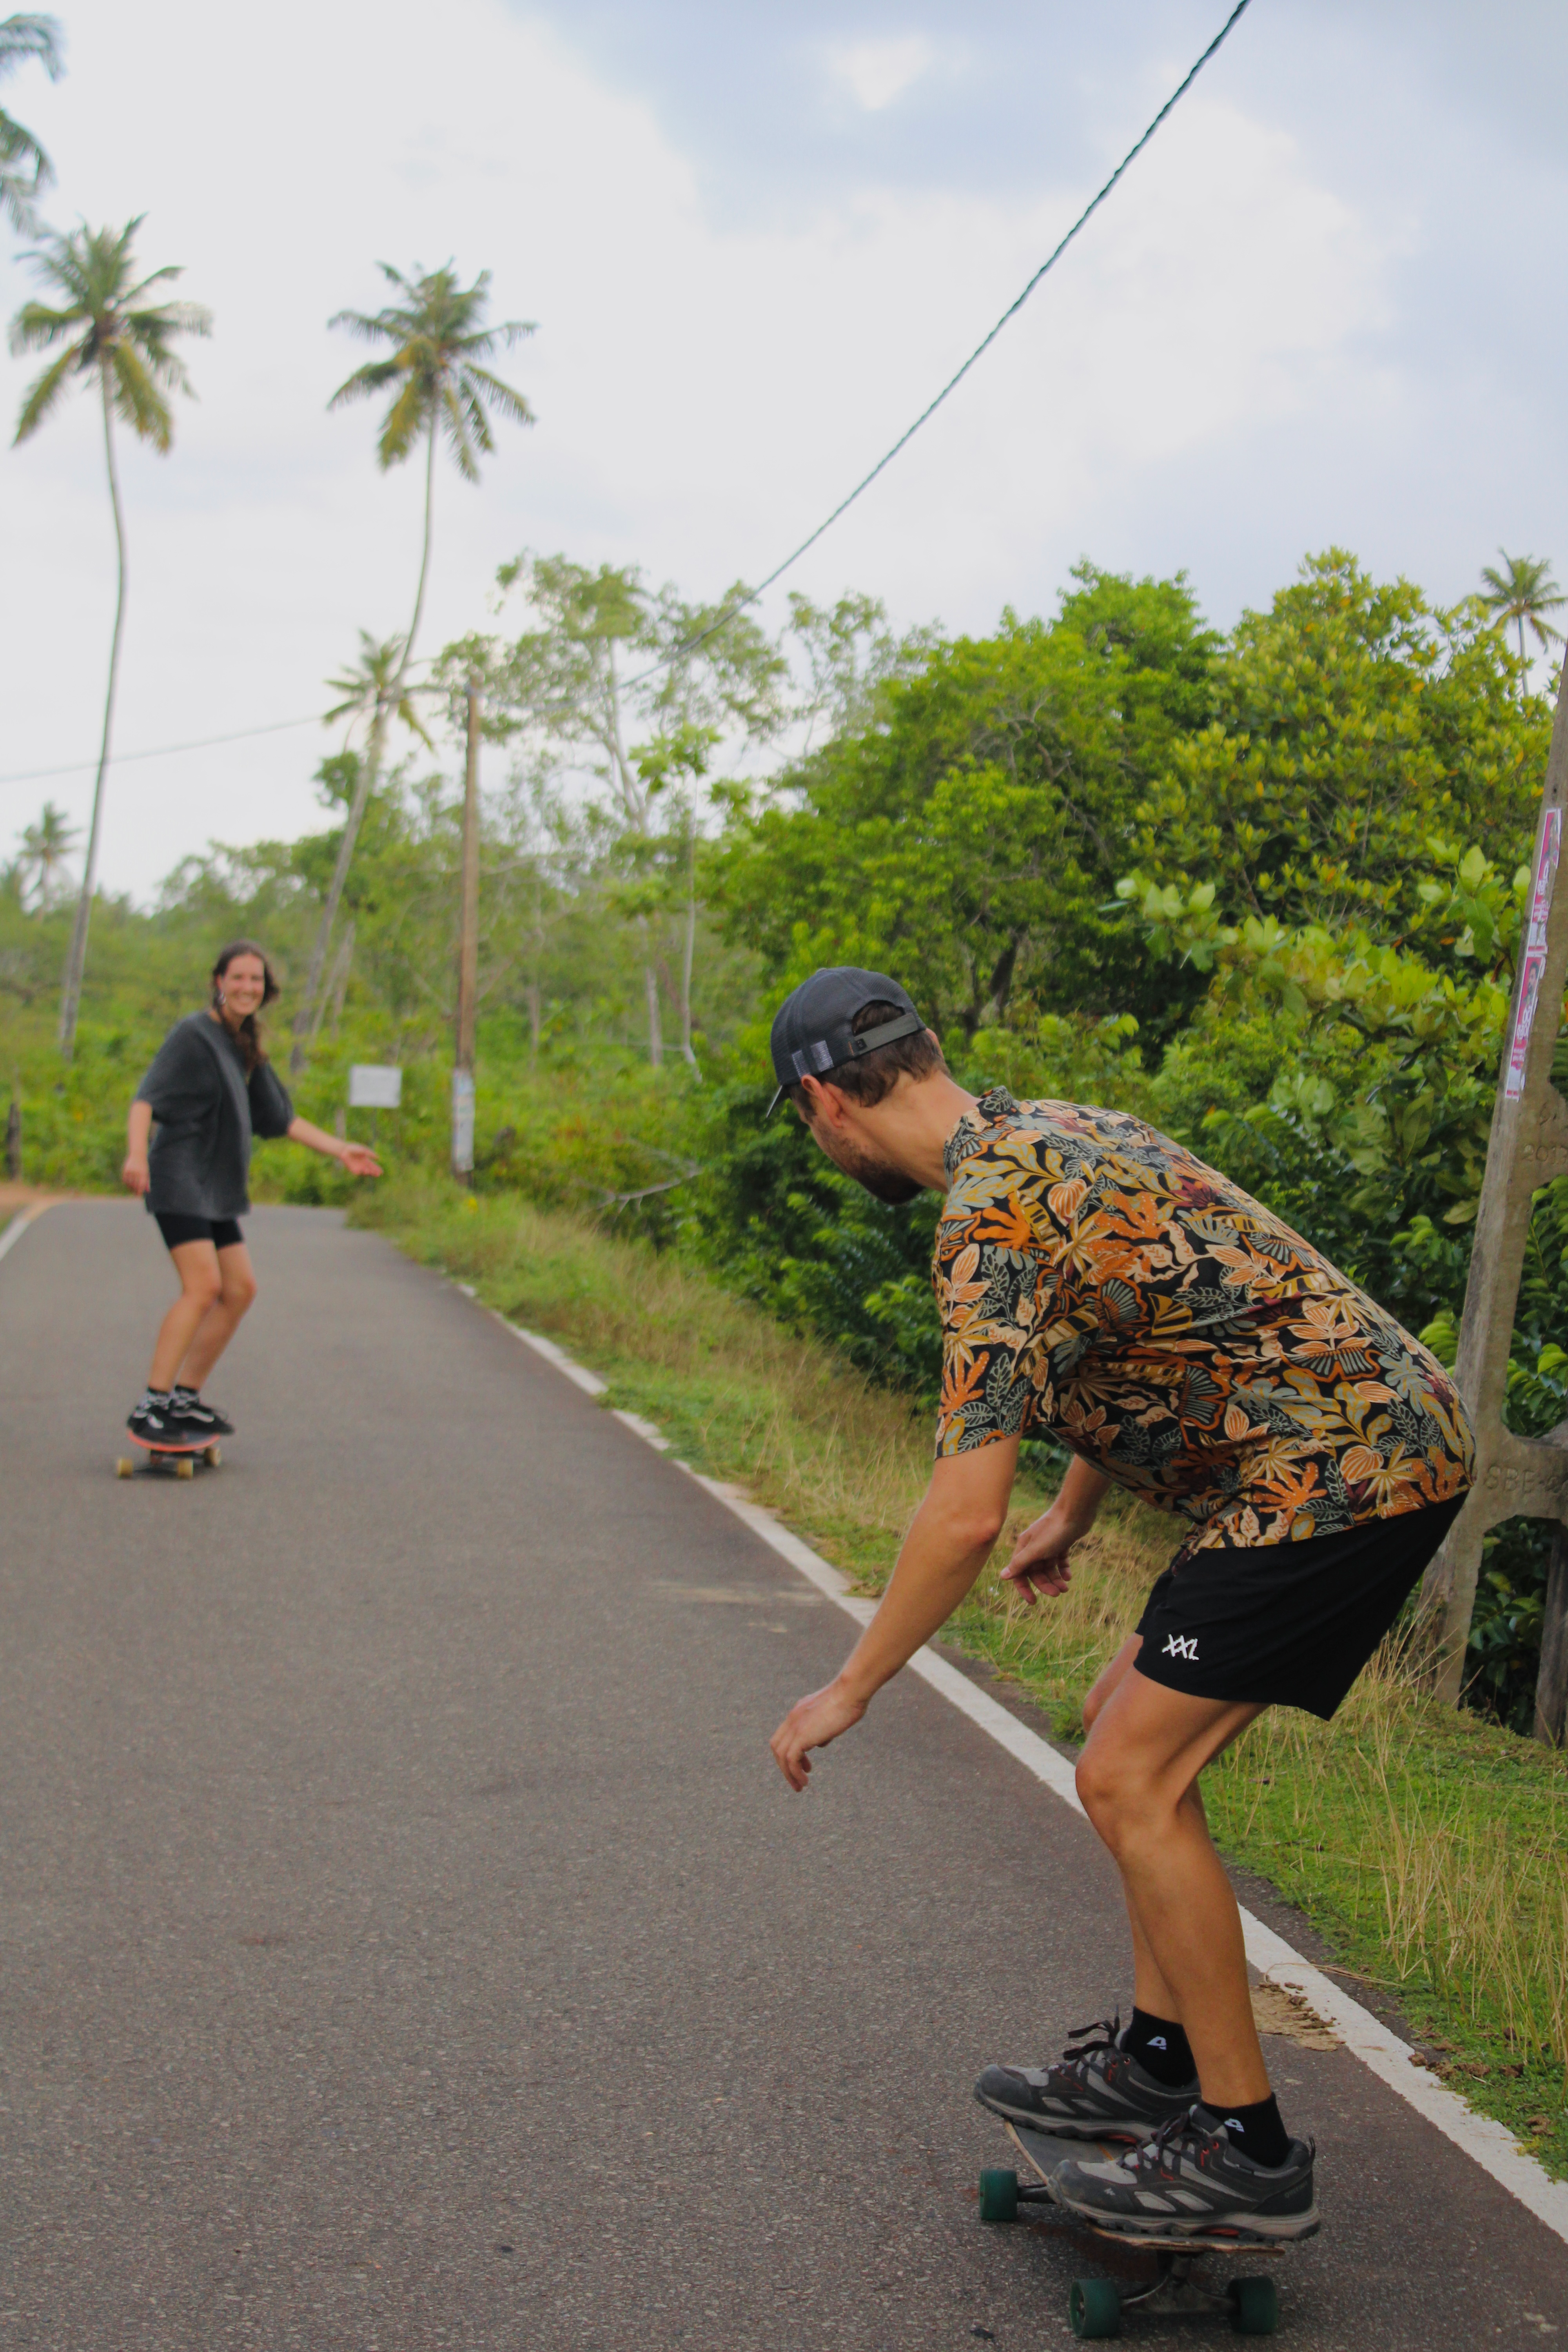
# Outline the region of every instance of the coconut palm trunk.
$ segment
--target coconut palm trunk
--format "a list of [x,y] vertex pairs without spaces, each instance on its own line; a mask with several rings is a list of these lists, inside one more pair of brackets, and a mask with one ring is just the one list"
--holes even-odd
[[100,746],[87,849],[62,991],[58,1039],[62,1053],[68,1060],[73,1055],[100,845],[106,777],[110,753],[111,731],[125,610],[127,578],[126,543],[113,436],[109,361],[106,352],[100,359],[106,460],[117,544],[118,585]]
[[365,754],[346,820],[313,947],[304,991],[297,1015],[289,1066],[291,1076],[300,1073],[319,1029],[324,1004],[322,979],[331,936],[369,799],[379,780],[388,723],[402,699],[415,641],[421,622],[432,549],[437,419],[433,413],[428,428],[423,548],[415,607],[395,677],[377,702]]

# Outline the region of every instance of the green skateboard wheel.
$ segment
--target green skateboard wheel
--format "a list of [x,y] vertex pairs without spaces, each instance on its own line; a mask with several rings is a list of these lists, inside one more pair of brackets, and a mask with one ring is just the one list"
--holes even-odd
[[1073,2282],[1069,2297],[1069,2318],[1075,2336],[1080,2339],[1107,2338],[1120,2335],[1121,2326],[1121,2294],[1113,2281],[1102,2279],[1079,2279]]
[[1004,2168],[988,2168],[981,2170],[979,2185],[979,2215],[984,2223],[1009,2223],[1016,2220],[1018,2201],[1018,2182],[1016,2171]]
[[1237,2332],[1259,2336],[1275,2334],[1279,2325],[1279,2303],[1274,2281],[1267,2275],[1236,2279],[1229,2283],[1227,2290],[1233,2307],[1233,2325]]

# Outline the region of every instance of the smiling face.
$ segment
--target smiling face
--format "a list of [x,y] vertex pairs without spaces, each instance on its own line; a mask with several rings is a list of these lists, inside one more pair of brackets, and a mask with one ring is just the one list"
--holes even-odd
[[226,969],[216,980],[221,997],[220,1013],[230,1025],[237,1026],[260,1008],[266,991],[266,971],[261,959],[254,953],[242,952],[232,959]]

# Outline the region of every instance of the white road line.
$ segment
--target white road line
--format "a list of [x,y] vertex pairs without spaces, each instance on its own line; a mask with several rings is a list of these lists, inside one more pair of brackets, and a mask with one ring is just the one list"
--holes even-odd
[[[1267,1979],[1302,1997],[1312,2010],[1341,2034],[1348,2051],[1511,2194],[1560,2239],[1568,2244],[1568,2183],[1554,2180],[1503,2125],[1479,2114],[1416,2060],[1412,2048],[1258,1918],[1241,1908],[1247,1957]],[[1072,1809],[1082,1814],[1072,1763],[946,1660],[925,1647],[910,1661],[910,1670],[920,1675]],[[767,1511],[726,1484],[707,1478],[679,1461],[679,1467],[830,1600],[863,1626],[874,1612],[876,1603],[853,1592],[846,1577]],[[498,1317],[512,1333],[592,1395],[603,1395],[607,1384],[577,1364],[553,1343]],[[618,1410],[614,1416],[649,1444],[668,1453],[668,1440],[641,1417]],[[10,1244],[15,1226],[0,1241],[0,1253]]]
[[40,1215],[48,1202],[31,1204],[18,1212],[10,1221],[0,1234],[0,1261],[4,1258],[15,1245],[29,1224]]

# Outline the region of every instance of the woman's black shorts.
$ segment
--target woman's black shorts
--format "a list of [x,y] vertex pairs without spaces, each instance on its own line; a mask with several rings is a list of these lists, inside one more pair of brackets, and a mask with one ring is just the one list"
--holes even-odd
[[1364,1523],[1342,1532],[1255,1548],[1202,1549],[1157,1579],[1137,1630],[1143,1636],[1136,1671],[1162,1685],[1212,1699],[1297,1706],[1326,1719],[1335,1713],[1357,1675],[1390,1628],[1462,1506],[1463,1498]]
[[233,1219],[213,1220],[187,1214],[153,1213],[165,1245],[171,1250],[191,1242],[210,1241],[217,1250],[242,1244],[244,1236],[238,1222]]

